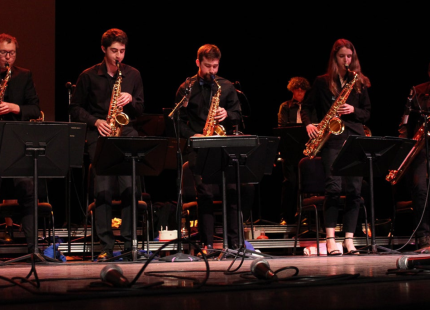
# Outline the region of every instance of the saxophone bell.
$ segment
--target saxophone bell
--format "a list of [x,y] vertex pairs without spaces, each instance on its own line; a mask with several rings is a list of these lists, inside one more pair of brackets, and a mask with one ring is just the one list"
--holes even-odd
[[344,123],[339,117],[335,116],[336,117],[331,118],[329,124],[329,130],[332,134],[337,135],[342,134],[345,128]]

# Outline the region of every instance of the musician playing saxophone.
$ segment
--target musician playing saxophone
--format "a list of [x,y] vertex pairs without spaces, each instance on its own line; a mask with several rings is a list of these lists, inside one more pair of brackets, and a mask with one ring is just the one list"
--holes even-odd
[[[427,167],[429,155],[426,152],[425,141],[429,141],[425,137],[425,121],[428,127],[428,118],[430,115],[430,81],[412,87],[406,101],[404,113],[401,119],[399,129],[399,137],[413,139],[417,134],[422,136],[422,141],[421,149],[417,152],[404,172],[401,188],[406,188],[410,194],[414,213],[414,227],[420,223],[416,230],[419,248],[417,251],[421,253],[430,253],[430,218],[429,205],[426,206],[427,186],[427,175],[428,171]],[[430,77],[430,63],[428,69],[428,74]],[[417,132],[422,129],[421,135]]]
[[[333,104],[342,100],[336,112],[331,117],[340,119],[345,129],[338,133],[329,135],[328,139],[322,147],[318,156],[321,156],[324,166],[326,177],[324,211],[324,216],[327,238],[327,255],[338,255],[342,253],[337,248],[335,242],[335,228],[337,223],[339,199],[342,186],[342,178],[345,178],[346,186],[347,205],[343,214],[343,227],[345,234],[344,246],[348,253],[357,253],[353,241],[353,237],[356,227],[360,204],[362,177],[358,176],[344,177],[331,175],[331,167],[343,144],[349,135],[365,135],[363,124],[369,120],[371,107],[367,89],[370,85],[369,79],[362,74],[360,64],[355,47],[351,42],[345,39],[338,39],[333,45],[328,63],[327,72],[323,75],[317,77],[302,104],[301,117],[311,139],[317,138],[320,134],[318,127],[311,123],[310,116],[315,108],[319,122],[325,118]],[[358,76],[355,83],[347,98],[339,98],[343,88],[348,87],[348,83],[352,80],[356,73]]]
[[[210,44],[205,44],[198,49],[196,63],[198,70],[197,74],[184,82],[177,90],[175,102],[179,103],[187,93],[187,89],[191,88],[186,100],[188,102],[179,109],[179,114],[180,120],[179,125],[181,136],[187,139],[193,136],[203,136],[204,129],[207,124],[208,115],[212,112],[217,125],[223,126],[228,136],[233,133],[233,125],[241,123],[241,111],[239,98],[233,85],[231,82],[217,75],[221,56],[221,52],[217,46]],[[214,224],[213,205],[213,194],[211,185],[203,183],[200,176],[194,173],[195,185],[197,192],[197,196],[199,220],[199,229],[202,243],[210,249],[213,245]],[[234,186],[228,185],[229,189],[229,195],[227,199],[229,205],[228,212],[228,226],[229,246],[233,247],[238,244],[237,212],[235,199]],[[188,149],[187,154],[190,168],[194,172],[197,153],[192,149]]]
[[[18,49],[18,42],[16,38],[10,34],[2,33],[0,36],[0,120],[13,121],[27,121],[38,118],[40,114],[39,102],[39,98],[35,88],[35,84],[33,80],[33,75],[30,70],[14,65],[17,59]],[[14,178],[13,180],[0,178],[0,184],[8,189],[8,184],[12,184],[11,192],[17,191],[19,197],[6,197],[9,199],[17,199],[23,210],[21,222],[27,243],[28,252],[33,253],[34,249],[34,238],[33,205],[34,197],[33,182],[32,178]],[[6,218],[5,242],[13,242],[13,218]]]
[[[87,133],[86,138],[90,162],[94,160],[98,136],[111,136],[111,128],[106,120],[112,101],[112,93],[116,91],[115,85],[121,80],[121,92],[115,96],[115,103],[117,107],[121,107],[123,111],[128,117],[130,122],[121,128],[121,136],[138,136],[138,132],[131,126],[137,117],[143,114],[144,107],[143,86],[141,75],[137,69],[123,63],[125,55],[128,38],[125,32],[119,29],[111,28],[103,34],[101,40],[101,48],[104,55],[103,61],[83,71],[78,78],[75,90],[72,95],[69,111],[72,121],[87,123]],[[112,258],[115,239],[111,228],[112,190],[117,177],[120,188],[122,207],[122,215],[121,234],[124,239],[124,251],[128,253],[131,248],[131,241],[132,183],[131,176],[95,176],[95,189],[96,207],[95,216],[97,232],[102,246],[102,250],[97,260],[104,261]]]

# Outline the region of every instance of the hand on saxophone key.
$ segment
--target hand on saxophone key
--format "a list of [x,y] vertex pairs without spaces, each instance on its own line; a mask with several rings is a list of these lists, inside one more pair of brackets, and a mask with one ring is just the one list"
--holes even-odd
[[222,107],[218,107],[218,109],[217,109],[215,117],[214,117],[217,122],[222,122],[225,118],[226,120],[227,115],[227,111],[223,108]]
[[126,92],[121,92],[118,98],[118,100],[117,105],[121,107],[125,106],[126,105],[131,102],[132,102],[132,95]]
[[98,119],[95,124],[101,136],[106,136],[110,135],[111,131],[111,127],[110,126],[107,122],[107,121],[102,119]]
[[20,111],[20,106],[16,104],[3,101],[1,101],[0,104],[0,115],[8,114],[9,113],[18,114]]
[[318,135],[318,129],[315,125],[311,124],[310,124],[306,126],[306,129],[309,137],[312,138],[312,139],[317,137]]
[[354,113],[354,107],[346,103],[344,104],[342,104],[339,108],[337,112],[338,112],[338,115],[341,115]]

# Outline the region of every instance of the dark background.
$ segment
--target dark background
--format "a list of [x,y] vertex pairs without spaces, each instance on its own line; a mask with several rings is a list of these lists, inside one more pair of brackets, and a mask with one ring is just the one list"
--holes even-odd
[[[124,62],[137,68],[141,73],[144,85],[146,114],[162,114],[162,108],[174,106],[175,93],[180,83],[197,72],[195,62],[197,50],[202,44],[209,43],[218,45],[223,53],[218,74],[233,82],[238,80],[247,99],[246,105],[251,111],[247,114],[245,133],[266,136],[273,135],[272,129],[277,126],[277,115],[280,103],[292,97],[286,86],[292,76],[304,76],[312,83],[316,76],[324,73],[332,45],[338,38],[347,38],[355,45],[362,67],[363,73],[369,77],[372,85],[369,91],[372,104],[371,120],[367,124],[374,136],[397,136],[397,128],[410,87],[428,80],[427,68],[430,61],[430,45],[428,41],[428,4],[412,1],[396,6],[391,3],[387,7],[376,8],[376,3],[363,1],[350,4],[321,1],[316,4],[308,2],[299,3],[267,1],[254,4],[246,3],[211,2],[151,3],[135,1],[91,1],[92,6],[88,7],[89,1],[55,1],[55,38],[47,38],[41,34],[39,44],[43,45],[45,40],[55,40],[55,113],[55,121],[67,121],[68,94],[64,85],[68,82],[76,83],[79,74],[85,69],[102,61],[103,55],[100,46],[101,35],[109,28],[120,28],[128,34],[129,42]],[[263,218],[277,221],[280,210],[279,205],[281,176],[280,167],[275,166],[272,175],[264,177],[261,184]],[[160,176],[147,178],[148,189],[157,200],[168,200],[176,196],[176,170],[162,172]],[[390,185],[382,178],[375,178],[375,210],[377,217],[384,218],[391,216],[391,196]],[[79,177],[74,177],[74,185],[78,190],[82,183]],[[74,210],[74,221],[78,221],[83,212]],[[34,13],[40,17],[46,11],[40,11],[34,6]],[[31,23],[23,23],[20,27],[32,27]],[[22,45],[23,50],[29,47]]]

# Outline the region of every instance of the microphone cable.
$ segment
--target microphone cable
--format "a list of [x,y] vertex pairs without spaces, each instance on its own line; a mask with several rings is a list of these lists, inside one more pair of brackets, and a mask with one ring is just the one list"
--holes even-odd
[[[130,283],[130,288],[134,285],[143,273],[147,275],[159,276],[158,274],[165,273],[160,271],[156,272],[148,272],[144,273],[145,270],[151,261],[160,254],[162,250],[166,247],[171,244],[176,243],[180,240],[182,244],[187,243],[194,247],[201,255],[205,263],[206,270],[205,271],[205,278],[200,282],[193,278],[182,277],[185,279],[189,279],[194,281],[197,285],[193,287],[197,289],[205,285],[209,279],[210,271],[210,267],[206,255],[198,245],[187,238],[178,238],[165,243],[150,256],[147,260],[144,265],[136,275],[134,279]],[[177,276],[169,275],[163,275],[168,276],[177,278]],[[173,271],[168,271],[171,272]],[[185,271],[188,272],[190,271]]]

